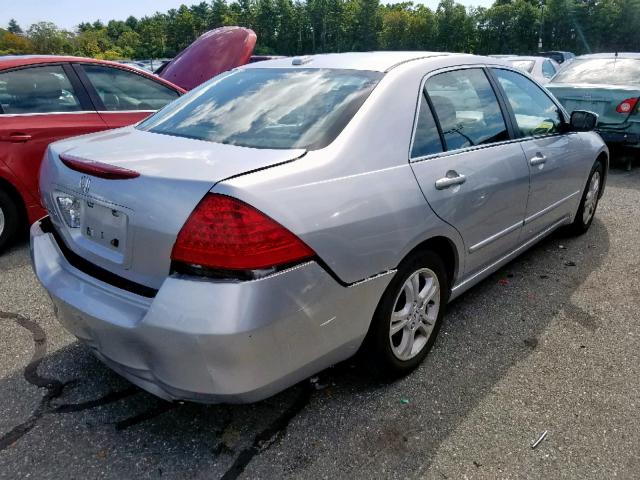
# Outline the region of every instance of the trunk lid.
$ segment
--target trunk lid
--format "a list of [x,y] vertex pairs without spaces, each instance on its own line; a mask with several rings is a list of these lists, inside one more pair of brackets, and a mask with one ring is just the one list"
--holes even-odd
[[230,26],[219,28],[206,32],[180,53],[157,73],[160,77],[173,83],[185,89],[190,90],[221,73],[249,62],[255,46],[257,37],[252,30],[241,27]]
[[[197,204],[216,183],[224,179],[296,159],[304,154],[304,150],[278,150],[256,149],[214,143],[140,131],[132,127],[101,133],[55,143],[50,146],[41,170],[40,188],[43,202],[57,231],[68,248],[81,257],[99,267],[123,278],[151,288],[159,288],[170,271],[170,255],[178,233]],[[67,167],[60,159],[61,155],[131,170],[141,174],[135,178],[113,180],[96,177]],[[79,227],[71,228],[65,220],[61,203],[73,199],[76,210],[80,212]]]
[[552,83],[545,85],[563,105],[569,113],[575,110],[589,110],[599,115],[598,126],[616,125],[625,123],[631,115],[636,115],[637,107],[627,114],[616,112],[617,106],[626,99],[640,97],[640,88],[631,86],[578,84],[557,84]]

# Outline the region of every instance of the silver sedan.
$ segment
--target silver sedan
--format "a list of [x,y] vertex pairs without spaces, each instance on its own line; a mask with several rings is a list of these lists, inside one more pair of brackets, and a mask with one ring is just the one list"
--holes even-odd
[[536,80],[542,84],[548,83],[553,76],[560,70],[561,66],[556,61],[551,58],[536,56],[506,56],[501,58],[507,61],[512,65],[517,68],[527,72]]
[[434,343],[447,303],[557,228],[565,225],[577,234],[587,231],[593,219],[608,169],[608,150],[593,128],[596,115],[578,111],[569,116],[546,90],[502,60],[468,55],[419,52],[375,52],[287,58],[252,64],[218,76],[136,126],[57,142],[49,148],[41,170],[40,190],[49,215],[31,228],[31,249],[35,272],[53,300],[59,321],[110,367],[143,388],[163,398],[213,402],[249,402],[265,398],[361,350],[381,374],[395,376],[408,373],[422,361]]

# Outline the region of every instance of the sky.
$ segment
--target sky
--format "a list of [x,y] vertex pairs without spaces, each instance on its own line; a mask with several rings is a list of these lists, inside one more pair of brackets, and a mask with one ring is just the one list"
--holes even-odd
[[[5,27],[11,18],[15,18],[24,30],[32,24],[41,21],[50,21],[62,28],[72,30],[81,22],[99,20],[106,21],[112,19],[123,20],[132,15],[139,17],[152,14],[158,11],[164,12],[172,8],[176,8],[183,4],[189,5],[200,3],[201,0],[0,0],[0,27]],[[456,0],[464,5],[483,6],[490,6],[494,0]],[[435,9],[440,0],[413,0],[417,3],[422,3]],[[393,3],[393,0],[381,0],[381,3]]]

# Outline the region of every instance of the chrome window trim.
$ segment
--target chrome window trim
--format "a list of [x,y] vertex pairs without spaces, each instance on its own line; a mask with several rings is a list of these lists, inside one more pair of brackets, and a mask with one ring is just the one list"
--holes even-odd
[[[428,73],[422,78],[418,95],[414,117],[413,128],[408,154],[410,163],[437,158],[454,154],[511,143],[521,139],[521,138],[502,141],[450,150],[444,150],[440,152],[423,156],[415,157],[411,156],[416,134],[421,102],[426,101],[424,91],[426,82],[432,77],[439,74],[454,71],[469,69],[480,69],[485,75],[492,88],[491,81],[485,71],[486,68],[490,68],[496,65],[491,64],[466,64],[461,65],[446,67],[434,70]],[[501,108],[499,99],[496,94],[496,100],[505,123],[505,127],[508,131],[507,121]],[[429,110],[435,119],[435,114],[429,106]],[[444,144],[442,148],[447,148]]]
[[144,109],[146,110],[98,110],[98,113],[102,114],[106,114],[137,113],[154,113],[158,111],[159,110],[150,110]]
[[497,142],[489,144],[477,145],[459,149],[450,150],[434,154],[419,157],[415,157],[410,159],[410,163],[416,163],[459,154],[483,149],[491,148],[508,144],[517,143],[521,142],[524,139],[511,139],[506,141]]
[[0,114],[0,118],[11,117],[33,116],[52,115],[64,115],[85,114],[89,114],[93,113],[104,114],[141,113],[154,113],[159,110],[116,110],[112,111],[98,110],[100,111],[92,110],[80,110],[78,111],[67,111],[61,112],[57,111],[53,112],[24,113],[18,114]]
[[17,114],[9,114],[11,113],[4,114],[0,114],[0,118],[11,117],[28,117],[32,116],[55,115],[67,115],[88,114],[90,113],[95,114],[99,112],[92,110],[79,110],[77,111],[66,111],[62,112],[58,111],[52,112],[23,113]]

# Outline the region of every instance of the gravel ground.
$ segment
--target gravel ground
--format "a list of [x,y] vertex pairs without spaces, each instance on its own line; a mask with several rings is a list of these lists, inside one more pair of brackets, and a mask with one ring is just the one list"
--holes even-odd
[[[0,479],[171,478],[424,478],[433,479],[492,478],[637,478],[640,467],[640,279],[640,168],[629,173],[614,169],[591,230],[581,238],[566,238],[556,233],[451,304],[436,345],[424,364],[406,379],[385,385],[367,376],[366,367],[350,361],[323,372],[315,385],[307,381],[259,404],[240,406],[209,406],[166,403],[134,387],[103,366],[56,323],[49,300],[31,271],[27,244],[23,243],[0,258]],[[530,445],[544,430],[549,433],[535,450]]]

